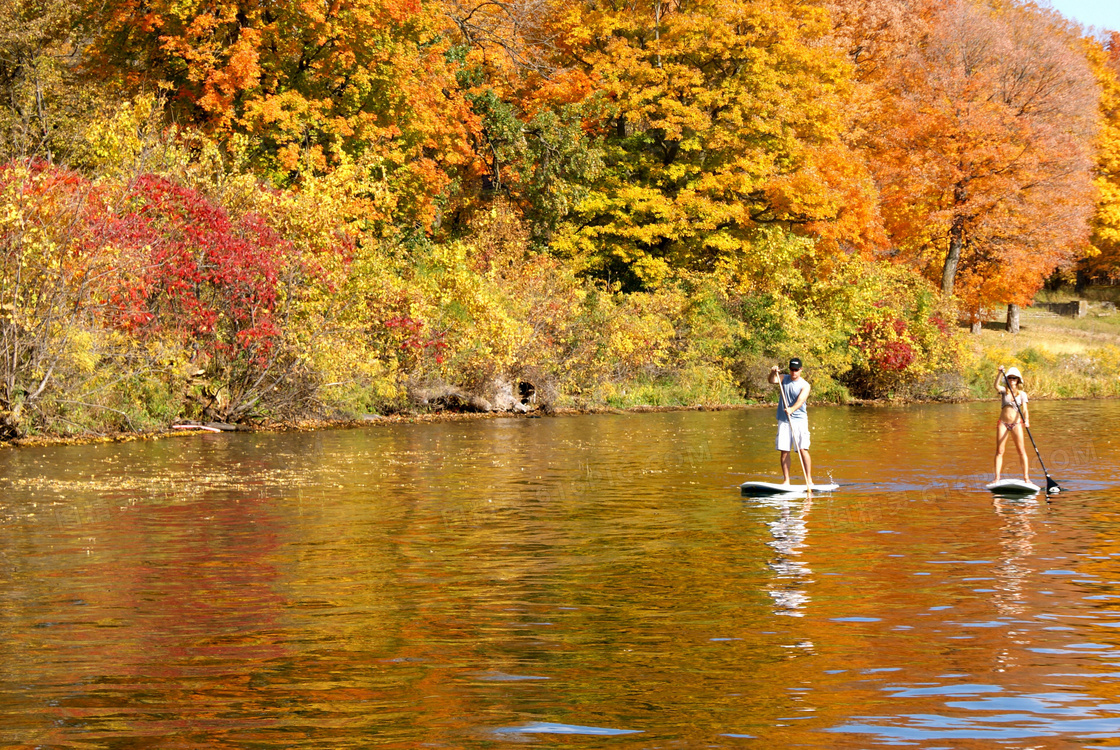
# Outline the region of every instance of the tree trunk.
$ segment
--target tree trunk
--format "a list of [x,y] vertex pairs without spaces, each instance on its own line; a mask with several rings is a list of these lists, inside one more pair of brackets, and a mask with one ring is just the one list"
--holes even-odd
[[1006,328],[1007,332],[1013,334],[1019,333],[1020,329],[1020,309],[1018,305],[1014,304],[1009,304],[1007,309]]
[[942,294],[944,298],[949,298],[953,295],[955,280],[955,276],[957,272],[964,243],[964,219],[959,217],[954,220],[950,230],[949,250],[944,263],[942,278]]
[[981,333],[983,328],[983,321],[979,320],[974,320],[971,325],[970,332],[977,335]]

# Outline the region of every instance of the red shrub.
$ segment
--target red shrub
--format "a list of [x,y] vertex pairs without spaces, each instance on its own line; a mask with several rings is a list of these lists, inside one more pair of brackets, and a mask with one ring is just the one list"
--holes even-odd
[[872,372],[899,373],[906,369],[914,360],[916,355],[913,346],[905,340],[906,324],[902,319],[896,317],[892,319],[884,319],[865,322],[850,340],[850,345],[860,350],[866,358],[869,368]]
[[245,356],[259,364],[267,361],[281,333],[276,317],[281,296],[281,274],[294,257],[293,247],[256,214],[247,214],[234,222],[225,210],[199,192],[175,184],[161,177],[146,174],[131,184],[118,211],[103,213],[96,239],[115,245],[130,262],[107,295],[114,324],[139,334],[146,332],[178,333],[212,347],[216,352],[236,357]]

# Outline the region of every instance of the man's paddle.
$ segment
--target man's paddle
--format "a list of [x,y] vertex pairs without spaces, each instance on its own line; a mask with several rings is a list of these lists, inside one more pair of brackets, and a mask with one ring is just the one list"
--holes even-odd
[[789,407],[785,396],[784,387],[781,375],[779,371],[778,382],[780,396],[783,408],[787,415],[787,422],[789,426],[791,442],[797,453],[805,481],[807,497],[811,496],[811,488],[810,479],[805,466],[803,457],[801,456],[799,443],[793,423],[792,416],[789,412]]
[[[1026,425],[1023,413],[1017,397],[1013,395],[1012,399],[1020,416],[1020,422],[1023,426],[1031,442],[1037,457],[1046,477],[1046,491],[1047,495],[1060,493],[1062,489],[1054,479],[1050,475],[1044,464],[1037,446],[1029,429]],[[1003,376],[1005,386],[1010,393],[1011,388],[1007,378],[1006,372],[1001,368],[1000,372]]]

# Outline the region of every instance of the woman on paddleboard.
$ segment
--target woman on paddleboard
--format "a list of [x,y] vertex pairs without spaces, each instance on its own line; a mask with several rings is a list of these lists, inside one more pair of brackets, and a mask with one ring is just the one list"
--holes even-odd
[[1022,464],[1024,481],[1029,482],[1029,463],[1024,441],[1024,427],[1029,427],[1028,395],[1021,390],[1022,378],[1018,368],[1012,367],[1006,370],[1001,364],[998,369],[995,381],[995,387],[1001,398],[1001,411],[997,429],[996,450],[994,460],[995,481],[1000,481],[1004,452],[1009,435],[1013,438]]
[[778,427],[776,446],[779,452],[784,484],[790,484],[790,456],[791,446],[799,451],[808,487],[812,487],[811,472],[811,462],[809,453],[810,441],[807,414],[805,405],[811,389],[808,383],[801,376],[802,364],[800,358],[792,358],[789,362],[789,376],[782,376],[777,365],[773,366],[768,379],[771,384],[780,386],[781,392],[777,409]]

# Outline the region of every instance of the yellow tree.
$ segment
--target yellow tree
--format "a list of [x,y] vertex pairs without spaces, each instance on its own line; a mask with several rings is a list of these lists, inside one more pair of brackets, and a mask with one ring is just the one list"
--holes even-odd
[[1120,33],[1112,32],[1105,46],[1089,40],[1089,56],[1101,87],[1100,113],[1102,122],[1097,155],[1097,174],[1095,182],[1098,192],[1097,205],[1093,225],[1092,250],[1079,266],[1080,277],[1092,281],[1115,281],[1120,278]]
[[561,63],[584,72],[594,83],[602,109],[591,125],[604,152],[604,167],[590,195],[578,205],[574,220],[554,240],[555,247],[579,259],[591,272],[636,286],[657,284],[675,267],[709,269],[726,260],[741,260],[756,251],[759,227],[773,224],[826,235],[834,244],[866,245],[870,240],[872,184],[840,139],[851,68],[825,39],[829,31],[828,14],[816,4],[787,0],[610,1],[586,0],[566,6],[556,23]]
[[84,13],[84,5],[77,0],[3,0],[0,4],[0,157],[37,157],[52,161],[63,160],[80,139],[80,133],[100,104],[100,87],[95,85],[77,86],[74,82],[80,39],[75,32],[75,22]]

